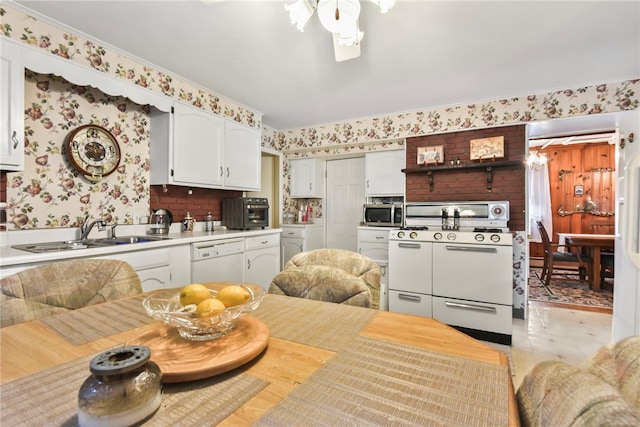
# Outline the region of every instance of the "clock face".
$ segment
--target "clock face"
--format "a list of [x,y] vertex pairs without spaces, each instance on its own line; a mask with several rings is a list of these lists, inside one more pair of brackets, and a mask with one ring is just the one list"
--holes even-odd
[[120,160],[120,149],[118,143],[108,130],[96,125],[85,125],[76,129],[70,133],[67,142],[67,155],[73,167],[77,169],[81,174],[91,181],[96,182],[110,174],[118,167]]

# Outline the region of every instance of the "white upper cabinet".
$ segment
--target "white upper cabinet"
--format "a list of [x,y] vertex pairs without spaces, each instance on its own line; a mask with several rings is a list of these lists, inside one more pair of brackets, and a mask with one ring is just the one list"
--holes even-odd
[[404,182],[405,178],[404,173],[400,171],[405,168],[405,154],[404,150],[393,150],[368,153],[365,156],[365,174],[366,178],[365,187],[366,196],[400,196],[404,195]]
[[323,198],[323,185],[324,181],[323,166],[323,161],[313,158],[306,159],[296,159],[290,160],[290,198]]
[[174,123],[173,130],[174,134],[173,155],[173,184],[202,185],[202,186],[221,187],[224,183],[223,149],[224,119],[220,117],[197,108],[182,104],[176,103],[174,107]]
[[224,173],[224,184],[226,188],[233,189],[239,189],[249,191],[260,191],[261,185],[261,132],[256,129],[248,127],[239,123],[227,120],[225,123],[225,133],[224,156],[225,160]]
[[0,73],[0,169],[8,171],[19,171],[24,169],[24,70],[21,47],[0,37],[1,68]]
[[244,191],[256,191],[260,189],[261,167],[261,135],[260,131],[186,104],[175,103],[172,116],[153,110],[151,117],[151,185],[169,184],[208,188],[229,189]]

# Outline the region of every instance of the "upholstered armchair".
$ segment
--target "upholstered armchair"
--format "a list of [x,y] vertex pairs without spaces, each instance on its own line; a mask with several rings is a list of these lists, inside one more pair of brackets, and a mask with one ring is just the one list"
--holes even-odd
[[635,336],[603,347],[580,367],[571,366],[561,361],[547,361],[537,364],[525,377],[517,392],[517,400],[522,426],[640,426],[640,336]]
[[379,304],[380,280],[380,267],[369,258],[355,252],[339,249],[319,249],[297,254],[288,261],[283,270],[273,278],[268,293],[280,294],[297,297],[365,307],[378,308]]
[[31,268],[4,278],[0,281],[0,327],[37,319],[94,304],[142,293],[141,281],[131,265],[122,261],[103,259],[80,259],[56,262]]

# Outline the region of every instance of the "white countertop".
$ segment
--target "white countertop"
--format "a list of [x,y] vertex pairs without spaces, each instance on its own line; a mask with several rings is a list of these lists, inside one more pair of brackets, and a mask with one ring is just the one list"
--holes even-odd
[[[247,230],[229,230],[209,232],[195,230],[191,232],[180,232],[180,224],[173,224],[166,239],[149,242],[70,250],[42,253],[33,253],[13,248],[11,245],[60,241],[77,239],[77,229],[35,230],[27,230],[3,232],[0,238],[0,267],[5,267],[23,264],[54,261],[73,258],[110,255],[112,254],[169,247],[205,241],[218,240],[236,237],[249,237],[267,234],[280,233],[282,229],[274,228]],[[119,237],[146,234],[146,226],[118,226],[115,234]],[[92,232],[89,237],[94,238],[108,237],[105,232]]]

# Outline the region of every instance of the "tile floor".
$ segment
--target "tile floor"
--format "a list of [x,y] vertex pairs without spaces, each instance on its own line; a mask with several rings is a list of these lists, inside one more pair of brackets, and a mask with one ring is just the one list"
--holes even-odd
[[535,364],[545,360],[562,360],[569,364],[577,366],[583,362],[597,351],[600,347],[609,343],[611,338],[611,330],[612,314],[553,307],[533,303],[529,303],[529,315],[527,320],[513,319],[512,347],[493,344],[491,345],[511,354],[512,363],[514,368],[513,383],[516,390],[520,385],[524,377]]

